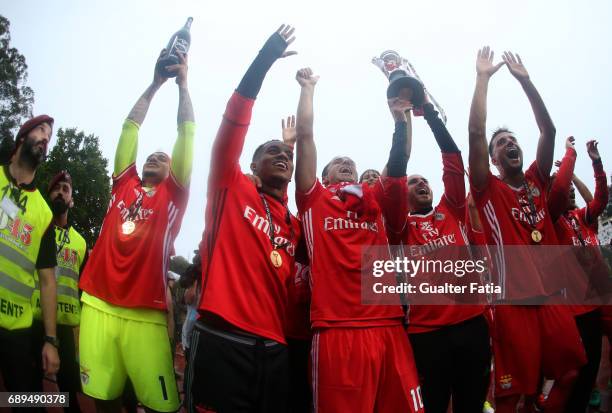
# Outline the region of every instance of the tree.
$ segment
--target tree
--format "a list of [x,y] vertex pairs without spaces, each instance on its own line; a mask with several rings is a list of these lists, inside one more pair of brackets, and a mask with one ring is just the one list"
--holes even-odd
[[0,14],[0,140],[6,145],[5,139],[12,140],[18,128],[24,120],[32,116],[32,107],[34,100],[34,93],[32,89],[25,85],[27,78],[27,66],[24,55],[23,57],[16,48],[9,47],[11,38],[9,30],[10,24],[9,20]]
[[109,173],[107,169],[108,160],[103,157],[99,147],[98,138],[92,134],[88,135],[73,128],[66,129],[60,128],[57,132],[57,140],[46,161],[39,168],[36,174],[36,180],[37,186],[43,194],[47,193],[48,183],[60,170],[66,170],[72,175],[74,206],[69,213],[69,221],[86,240],[89,248],[92,248],[97,238],[106,213],[110,197],[110,186]]

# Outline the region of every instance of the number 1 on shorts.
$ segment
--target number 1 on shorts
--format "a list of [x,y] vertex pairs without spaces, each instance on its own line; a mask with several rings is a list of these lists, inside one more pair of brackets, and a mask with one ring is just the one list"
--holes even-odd
[[163,376],[159,376],[159,379],[162,391],[162,395],[164,400],[168,400],[168,396],[166,388],[165,380]]

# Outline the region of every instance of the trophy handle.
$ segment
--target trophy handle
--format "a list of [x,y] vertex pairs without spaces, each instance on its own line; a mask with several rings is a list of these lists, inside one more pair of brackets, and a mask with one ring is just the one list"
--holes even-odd
[[[424,88],[427,96],[429,100],[435,107],[439,113],[442,120],[445,125],[447,122],[447,117],[443,109],[436,100],[430,92],[425,88]],[[410,62],[406,59],[402,57],[402,63],[406,65],[410,70],[416,79],[417,79],[424,85],[425,83],[421,79],[416,71]]]
[[384,61],[384,60],[378,57],[373,57],[371,61],[371,62],[381,70],[386,77],[388,77],[388,73],[385,68]]

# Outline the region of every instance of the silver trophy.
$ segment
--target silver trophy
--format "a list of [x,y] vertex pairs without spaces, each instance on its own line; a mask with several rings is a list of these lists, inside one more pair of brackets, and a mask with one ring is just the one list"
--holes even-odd
[[372,63],[381,69],[390,82],[387,91],[387,98],[397,97],[402,89],[410,89],[410,100],[415,107],[415,115],[418,115],[424,102],[425,94],[438,111],[443,122],[446,123],[447,119],[444,111],[430,93],[424,88],[423,83],[411,63],[406,59],[402,57],[394,50],[388,50],[381,53],[380,57],[376,57],[372,58]]

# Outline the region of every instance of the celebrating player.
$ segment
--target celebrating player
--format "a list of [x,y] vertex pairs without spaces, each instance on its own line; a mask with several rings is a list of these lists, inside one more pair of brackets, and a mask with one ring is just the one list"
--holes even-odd
[[[557,239],[548,208],[546,195],[553,159],[555,128],[542,99],[533,84],[519,56],[506,51],[501,62],[493,65],[493,53],[488,46],[478,51],[476,64],[477,78],[469,119],[469,163],[471,192],[480,214],[487,241],[496,255],[502,260],[505,245],[556,245]],[[496,305],[494,323],[495,388],[497,412],[514,412],[521,395],[527,395],[526,403],[532,403],[537,392],[542,372],[548,378],[560,378],[584,364],[585,356],[575,324],[569,311],[562,306],[540,305]],[[486,133],[486,102],[489,79],[503,65],[507,66],[511,74],[519,81],[531,104],[540,133],[536,161],[523,173],[523,154],[515,135],[507,129],[497,129],[487,146]],[[499,280],[502,290],[501,300],[529,300],[540,297],[547,297],[558,292],[551,290],[539,269],[528,259],[518,261],[501,262]],[[493,176],[489,169],[489,157],[500,173],[499,177]],[[519,288],[528,286],[527,290]]]
[[[452,395],[453,413],[475,412],[482,408],[489,383],[490,352],[488,325],[483,315],[484,305],[411,305],[407,313],[408,331],[422,386],[424,404],[427,412],[446,413]],[[444,193],[437,207],[432,207],[433,193],[427,179],[417,173],[407,177],[408,203],[410,210],[401,229],[400,240],[405,245],[428,245],[431,249],[440,248],[445,258],[466,259],[468,240],[465,226],[466,212],[466,201],[463,165],[460,151],[431,103],[427,102],[423,105],[424,116],[442,153]]]
[[[592,162],[595,179],[595,196],[590,196],[585,208],[578,208],[575,199],[575,191],[571,181],[578,187],[588,190],[580,180],[573,173],[576,157],[574,146],[574,137],[569,137],[566,142],[566,154],[558,166],[560,167],[550,191],[549,206],[555,225],[556,232],[561,245],[569,245],[583,248],[576,251],[579,262],[584,264],[585,273],[589,276],[598,260],[593,259],[599,254],[593,249],[600,244],[597,237],[597,217],[603,212],[608,201],[608,191],[607,182],[596,140],[587,141],[587,152]],[[586,410],[599,367],[602,348],[602,330],[601,307],[590,305],[571,306],[587,357],[587,364],[581,368],[566,405],[565,412],[581,412]]]
[[293,148],[278,140],[267,141],[256,149],[252,158],[251,171],[262,184],[259,190],[250,177],[241,172],[239,163],[254,103],[268,71],[276,60],[296,52],[284,51],[294,39],[292,27],[283,25],[266,42],[248,69],[229,101],[213,146],[208,184],[208,202],[206,208],[206,226],[200,248],[202,260],[202,290],[199,310],[201,317],[195,325],[191,340],[187,392],[188,405],[191,411],[246,412],[287,412],[289,379],[287,342],[285,337],[287,290],[287,279],[293,276],[295,250],[300,235],[299,224],[289,211],[286,202],[286,190],[293,174]]
[[[357,171],[353,161],[346,157],[335,157],[326,167],[323,176],[326,188],[316,179],[316,148],[313,137],[313,96],[318,77],[313,75],[311,69],[301,69],[296,75],[301,91],[297,114],[296,196],[311,264],[311,321],[314,332],[311,352],[314,411],[323,413],[344,411],[359,412],[388,411],[423,412],[423,406],[411,349],[402,326],[402,310],[400,305],[362,305],[361,300],[361,251],[363,246],[386,245],[387,241],[380,206],[399,205],[404,201],[398,198],[384,201],[382,184],[400,187],[405,181],[407,158],[405,149],[408,132],[405,112],[411,102],[397,100],[393,111],[396,127],[388,163],[388,176],[373,188],[364,183],[357,184]],[[389,193],[400,193],[393,190],[389,187]],[[392,217],[393,211],[387,210],[387,214]]]
[[168,70],[175,72],[179,93],[179,100],[177,121],[178,133],[171,158],[163,152],[156,152],[148,156],[143,167],[142,179],[138,176],[135,163],[138,143],[138,132],[154,95],[167,79],[155,69],[153,82],[135,104],[124,123],[122,133],[116,150],[111,199],[101,232],[81,279],[80,286],[83,291],[80,337],[80,361],[81,379],[84,392],[96,399],[98,411],[115,412],[120,410],[120,398],[127,378],[132,382],[137,398],[150,411],[172,412],[179,409],[179,401],[167,328],[166,280],[170,250],[179,231],[187,203],[192,165],[192,150],[195,127],[194,116],[187,83],[187,56],[180,55],[180,64],[168,66]]

